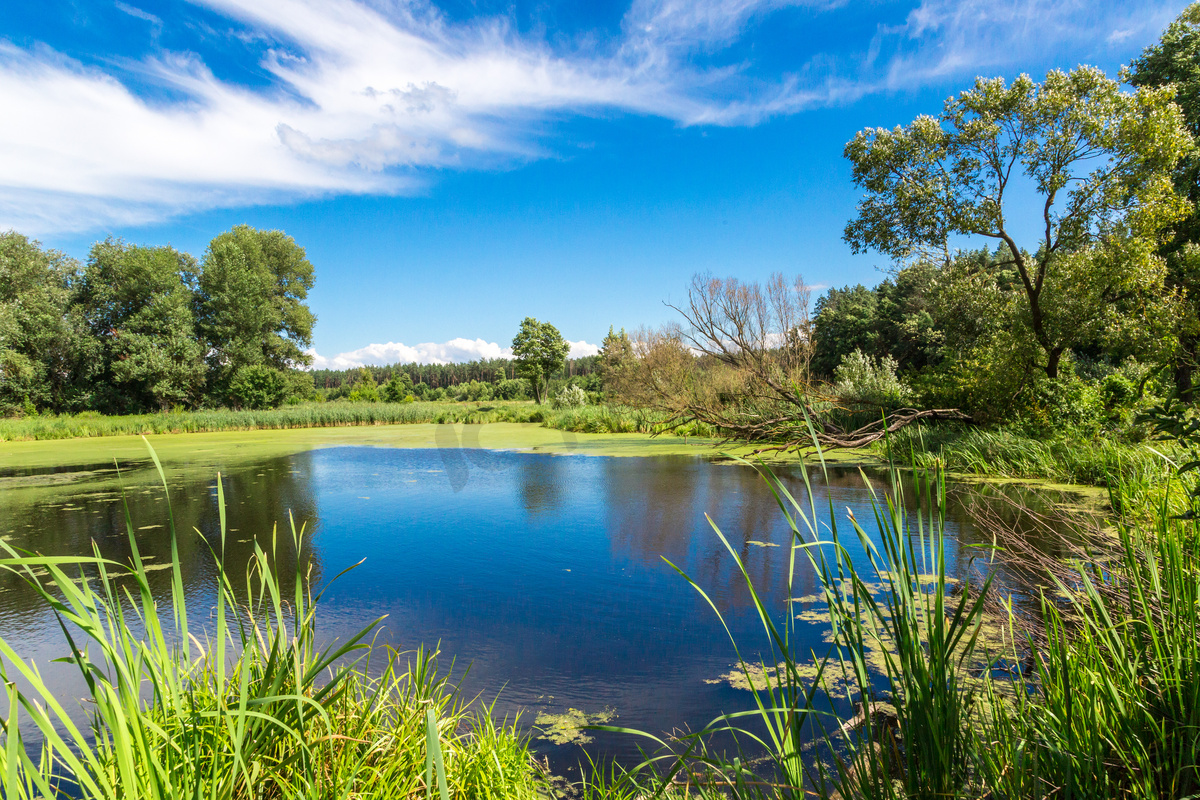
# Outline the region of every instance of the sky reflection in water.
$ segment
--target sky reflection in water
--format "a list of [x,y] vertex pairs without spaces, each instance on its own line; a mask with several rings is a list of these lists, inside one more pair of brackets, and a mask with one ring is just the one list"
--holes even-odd
[[[251,536],[269,548],[273,523],[286,530],[288,510],[307,531],[306,551],[322,584],[347,566],[366,560],[328,588],[318,619],[322,637],[344,637],[386,614],[381,640],[403,649],[440,644],[444,667],[456,658],[456,674],[470,665],[465,687],[489,700],[500,693],[496,709],[531,722],[537,712],[616,710],[616,724],[657,732],[702,726],[721,712],[749,708],[749,694],[710,680],[729,670],[735,658],[726,633],[704,601],[662,558],[679,566],[711,595],[747,654],[763,648],[766,639],[736,565],[704,517],[707,513],[729,539],[770,607],[784,609],[789,530],[768,488],[751,469],[685,457],[626,458],[548,455],[465,449],[404,449],[342,447],[307,452],[244,467],[224,477],[229,523],[226,559],[239,575],[252,550]],[[110,556],[127,554],[122,508],[115,495],[76,485],[52,494],[9,491],[0,526],[12,544],[51,553],[85,553],[94,538]],[[10,575],[0,577],[0,631],[39,658],[62,655],[54,621]],[[179,531],[198,529],[215,545],[218,528],[213,476],[168,475]],[[161,563],[170,558],[161,488],[139,483],[125,489],[141,547]],[[831,471],[828,483],[812,468],[821,520],[827,521],[830,500],[843,524],[847,507],[864,523],[874,519],[870,494],[857,470]],[[196,609],[203,609],[210,595],[213,571],[209,550],[194,535],[185,537],[180,553]],[[952,510],[947,526],[951,562],[960,570],[975,549],[956,546],[971,535],[968,522]],[[632,757],[639,743],[627,737],[599,736],[593,753]],[[581,759],[577,746],[537,745],[560,769]],[[824,655],[823,627],[802,625],[804,646]],[[801,560],[794,594],[811,594],[817,588],[810,568]],[[169,570],[151,574],[157,591],[168,592]],[[798,467],[784,472],[798,497],[803,487]]]

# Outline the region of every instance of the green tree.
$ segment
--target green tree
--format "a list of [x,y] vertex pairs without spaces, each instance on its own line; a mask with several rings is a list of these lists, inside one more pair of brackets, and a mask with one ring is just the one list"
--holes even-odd
[[876,293],[860,284],[842,289],[832,288],[817,301],[814,323],[814,342],[812,368],[818,375],[831,376],[845,357],[856,350],[878,355],[881,349],[879,333],[878,298]]
[[611,325],[608,333],[604,338],[600,349],[598,371],[601,383],[604,389],[611,392],[620,386],[623,374],[628,371],[635,358],[632,343],[623,327],[619,333],[615,333]]
[[195,259],[171,247],[141,247],[111,237],[93,246],[78,286],[77,301],[88,331],[98,345],[95,380],[95,402],[100,409],[112,413],[129,413],[193,403],[198,397],[205,373],[202,347],[195,334],[190,291],[185,279],[195,274]]
[[519,330],[513,341],[512,346],[517,372],[529,380],[537,403],[542,403],[549,378],[563,368],[570,346],[552,324],[540,322],[528,316],[522,322]]
[[[1200,149],[1192,147],[1179,160],[1173,173],[1176,189],[1187,197],[1189,212],[1171,228],[1171,236],[1161,249],[1167,261],[1167,286],[1181,293],[1185,305],[1175,317],[1177,346],[1172,354],[1175,384],[1182,397],[1190,402],[1195,400],[1195,373],[1200,367]],[[1142,87],[1170,87],[1174,89],[1176,103],[1181,107],[1188,130],[1194,138],[1200,139],[1200,3],[1192,3],[1167,29],[1158,43],[1148,48],[1131,64],[1128,79],[1132,85]]]
[[[1065,350],[1097,336],[1097,329],[1112,321],[1113,305],[1137,296],[1145,303],[1159,297],[1164,268],[1156,253],[1160,230],[1180,216],[1186,206],[1171,183],[1171,172],[1191,141],[1169,89],[1142,88],[1128,94],[1096,68],[1080,67],[1068,73],[1052,71],[1040,85],[1023,74],[1009,85],[1002,79],[977,79],[973,88],[947,100],[940,116],[922,116],[906,127],[863,130],[845,146],[856,184],[867,192],[843,236],[856,253],[873,249],[899,260],[937,253],[949,264],[951,237],[978,237],[1004,243],[1021,288],[1021,303],[1009,321],[1021,341],[1031,342],[1030,364],[1055,379]],[[1014,195],[1028,189],[1036,192],[1040,219],[1037,239],[1021,246],[1007,214]]]
[[57,251],[43,250],[39,243],[13,231],[0,234],[0,414],[9,413],[28,404],[35,408],[63,410],[79,399],[81,387],[74,383],[85,360],[86,344],[71,308],[73,288],[79,268],[75,261]]
[[397,369],[393,373],[391,379],[383,386],[382,396],[385,401],[393,403],[403,402],[408,396],[413,394],[414,388],[411,378],[405,371]]
[[263,364],[251,364],[239,368],[232,378],[230,386],[230,397],[238,407],[250,409],[266,409],[279,407],[286,398],[289,388],[288,374]]
[[313,268],[304,251],[293,239],[279,230],[263,231],[241,224],[213,239],[204,255],[203,266],[196,282],[196,315],[199,331],[208,349],[209,393],[220,402],[228,398],[230,381],[242,366],[260,364],[283,371],[310,364],[312,359],[305,351],[310,345],[315,318],[305,301],[314,281]]
[[379,402],[381,399],[376,380],[371,369],[364,366],[359,369],[358,376],[348,397],[351,402]]

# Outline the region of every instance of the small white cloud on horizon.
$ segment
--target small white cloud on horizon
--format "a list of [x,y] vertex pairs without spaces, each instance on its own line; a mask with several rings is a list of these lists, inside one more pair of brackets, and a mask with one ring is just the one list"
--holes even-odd
[[[324,369],[343,370],[369,365],[374,366],[385,366],[400,363],[439,364],[460,363],[485,359],[512,358],[512,349],[480,338],[470,339],[459,337],[440,343],[431,342],[409,345],[394,342],[370,344],[356,350],[341,353],[332,357],[324,357],[311,347],[307,353],[313,357],[312,369]],[[583,340],[574,342],[568,341],[570,347],[569,358],[579,358],[599,354],[599,347]]]

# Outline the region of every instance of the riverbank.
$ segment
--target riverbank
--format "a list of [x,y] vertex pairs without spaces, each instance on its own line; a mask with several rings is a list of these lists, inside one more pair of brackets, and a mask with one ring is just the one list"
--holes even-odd
[[[400,447],[473,447],[598,455],[754,455],[758,446],[723,442],[703,426],[692,425],[667,432],[660,414],[642,409],[605,405],[553,410],[524,400],[470,403],[311,403],[261,411],[209,410],[115,417],[88,414],[0,419],[0,471],[138,463],[145,461],[140,436],[146,434],[166,461],[216,470],[249,458],[287,454],[313,448],[348,445]],[[953,480],[1015,480],[1054,489],[1100,488],[1098,500],[1108,502],[1117,513],[1141,513],[1166,501],[1173,508],[1184,500],[1168,487],[1169,464],[1150,448],[1102,438],[1035,439],[1010,430],[941,426],[911,426],[866,449],[828,451],[823,457],[833,464],[880,468],[889,462],[889,449],[896,464],[942,468]],[[768,451],[761,456],[770,463],[790,462],[796,455]]]
[[683,437],[712,437],[716,431],[696,422],[668,432],[662,414],[642,409],[606,405],[556,409],[528,401],[496,401],[492,402],[462,402],[360,403],[343,402],[307,403],[264,410],[213,409],[124,416],[104,416],[90,412],[0,419],[0,442],[33,441],[139,435],[414,424],[439,424],[530,423],[574,433],[670,433]]

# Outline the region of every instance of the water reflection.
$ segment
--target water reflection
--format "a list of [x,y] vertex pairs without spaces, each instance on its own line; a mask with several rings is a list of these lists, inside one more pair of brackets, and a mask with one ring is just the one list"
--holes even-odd
[[[223,476],[229,534],[222,557],[235,575],[244,571],[255,541],[287,562],[297,557],[310,562],[318,582],[365,558],[365,562],[330,587],[319,616],[322,637],[346,637],[386,614],[382,640],[402,648],[439,644],[444,654],[457,658],[456,673],[469,663],[468,692],[500,697],[499,712],[616,709],[618,724],[655,731],[702,726],[721,712],[745,708],[750,698],[727,685],[705,682],[727,671],[734,660],[727,634],[704,601],[663,560],[664,556],[704,587],[749,655],[767,644],[737,565],[710,527],[706,514],[727,538],[769,605],[783,609],[790,535],[772,494],[753,470],[685,457],[614,458],[501,452],[453,447],[421,450],[347,447],[312,451],[243,466]],[[128,478],[123,496],[97,481],[3,489],[0,530],[12,546],[49,554],[88,553],[94,541],[107,556],[126,559],[125,503],[139,547],[155,565],[171,557],[164,492],[144,470]],[[213,551],[220,551],[215,475],[169,474],[171,503],[180,533],[180,558],[194,610],[203,618],[213,586]],[[59,633],[33,593],[12,575],[0,575],[0,632],[39,659],[60,655]],[[809,472],[823,524],[831,505],[843,520],[847,507],[866,525],[873,519],[871,488],[881,495],[886,485],[877,478],[867,488],[857,470],[830,470],[828,480],[816,469]],[[964,570],[977,550],[962,545],[980,541],[961,506],[952,506],[946,523],[951,563]],[[636,741],[599,735],[589,748],[594,755],[633,756]],[[560,768],[579,761],[579,749],[541,745]],[[800,558],[795,586],[798,595],[816,592],[815,577]],[[798,498],[807,495],[798,467],[782,471],[783,481]],[[306,531],[304,552],[293,553],[287,514]],[[812,626],[800,648],[825,653],[819,626]],[[167,595],[170,571],[151,572],[153,591]]]

